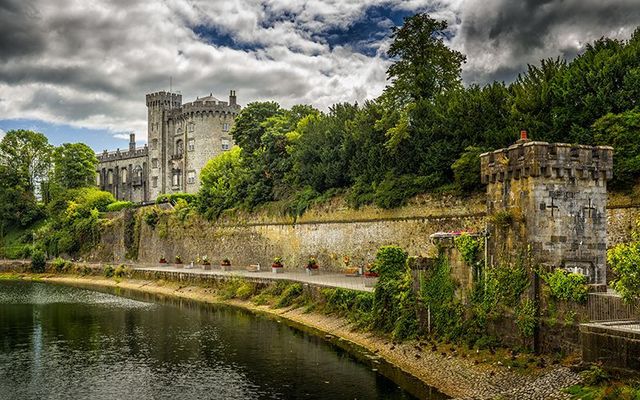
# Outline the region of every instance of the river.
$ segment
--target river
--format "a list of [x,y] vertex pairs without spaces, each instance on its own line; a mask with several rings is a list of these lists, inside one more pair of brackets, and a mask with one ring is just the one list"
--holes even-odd
[[[82,288],[38,282],[0,281],[0,399],[249,399],[445,399],[442,394],[402,374],[383,362],[365,354],[346,350],[325,339],[270,318],[232,307],[209,305],[182,300],[125,292],[116,294]],[[384,375],[399,377],[400,385]]]

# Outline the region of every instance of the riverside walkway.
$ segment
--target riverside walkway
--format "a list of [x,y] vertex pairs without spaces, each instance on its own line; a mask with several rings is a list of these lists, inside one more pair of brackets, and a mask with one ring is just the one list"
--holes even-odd
[[[187,274],[218,276],[224,278],[240,277],[252,280],[282,280],[300,282],[318,286],[333,287],[363,291],[372,292],[374,288],[365,286],[365,279],[374,279],[360,276],[347,276],[337,273],[320,273],[317,275],[309,275],[304,271],[288,271],[276,274],[271,271],[271,267],[256,272],[238,269],[227,271],[223,271],[218,269],[208,270],[204,270],[201,266],[195,265],[192,269],[188,263],[178,268],[175,264],[166,264],[164,267],[157,264],[125,264],[135,270],[144,271],[150,271],[169,272]],[[213,268],[219,268],[214,265]]]

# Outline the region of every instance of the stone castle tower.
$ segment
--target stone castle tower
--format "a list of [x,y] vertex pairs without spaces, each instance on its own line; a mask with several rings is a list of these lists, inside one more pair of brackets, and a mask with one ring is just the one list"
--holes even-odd
[[606,255],[607,237],[606,228],[607,180],[612,178],[613,148],[604,146],[589,146],[529,141],[524,130],[520,140],[510,147],[481,154],[481,179],[487,186],[487,210],[492,219],[488,250],[491,264],[495,264],[523,250],[527,250],[534,263],[552,268],[562,268],[587,275],[592,283],[606,283]]
[[200,184],[199,175],[202,169],[211,158],[231,148],[234,144],[230,132],[236,117],[241,108],[237,103],[236,92],[231,90],[228,102],[219,100],[211,95],[199,98],[190,103],[182,104],[182,95],[163,91],[145,95],[148,114],[148,145],[136,150],[135,137],[132,133],[128,151],[105,152],[98,154],[99,164],[97,174],[97,184],[101,189],[113,193],[117,199],[138,202],[154,201],[160,194],[181,192],[194,193],[198,191]]

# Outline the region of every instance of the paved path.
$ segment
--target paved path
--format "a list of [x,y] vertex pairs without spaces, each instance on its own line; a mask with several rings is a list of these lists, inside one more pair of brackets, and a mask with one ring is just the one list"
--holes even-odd
[[[189,264],[185,264],[182,268],[177,268],[175,265],[169,264],[165,266],[160,266],[156,264],[126,264],[137,270],[152,271],[164,271],[185,273],[203,275],[211,275],[229,277],[242,277],[255,279],[284,280],[294,281],[329,287],[336,287],[355,290],[373,292],[373,287],[365,287],[365,278],[361,277],[351,277],[336,273],[321,273],[317,275],[309,275],[305,272],[285,272],[276,274],[271,272],[270,266],[267,271],[252,272],[244,270],[223,271],[218,269],[204,271],[201,266],[194,266],[194,268],[189,268]],[[215,266],[212,268],[220,268]]]

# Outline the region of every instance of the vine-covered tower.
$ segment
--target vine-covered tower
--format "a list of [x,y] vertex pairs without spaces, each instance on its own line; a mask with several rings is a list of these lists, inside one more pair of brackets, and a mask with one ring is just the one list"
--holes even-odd
[[531,262],[549,268],[562,268],[587,275],[591,283],[606,283],[606,250],[607,246],[606,217],[607,192],[606,183],[612,176],[613,148],[605,146],[591,146],[531,141],[527,139],[526,131],[522,131],[520,139],[511,147],[481,154],[481,179],[487,186],[487,210],[491,221],[488,253],[489,261],[493,266],[508,261],[515,256],[527,256]]

